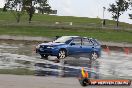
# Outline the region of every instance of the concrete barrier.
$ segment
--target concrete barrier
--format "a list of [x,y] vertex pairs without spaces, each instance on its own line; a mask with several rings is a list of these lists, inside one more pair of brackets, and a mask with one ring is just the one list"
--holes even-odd
[[33,41],[53,41],[55,39],[53,38],[42,37],[38,37],[26,36],[18,36],[12,35],[14,36],[6,35],[0,35],[0,39],[9,40],[20,40]]

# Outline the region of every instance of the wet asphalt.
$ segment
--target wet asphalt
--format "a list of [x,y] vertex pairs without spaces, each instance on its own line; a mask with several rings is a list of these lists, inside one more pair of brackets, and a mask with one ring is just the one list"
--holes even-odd
[[[108,79],[118,79],[116,78],[123,79],[132,79],[132,57],[132,53],[126,54],[122,49],[118,50],[110,50],[110,52],[109,53],[103,50],[102,51],[102,56],[98,60],[90,62],[88,58],[82,57],[81,57],[77,59],[73,57],[67,57],[66,63],[62,66],[62,64],[60,63],[54,63],[54,61],[53,60],[57,58],[55,57],[51,57],[47,58],[50,60],[44,60],[40,59],[40,56],[35,53],[34,48],[37,43],[38,42],[19,42],[11,41],[13,42],[4,41],[0,41],[0,69],[6,69],[21,68],[25,68],[33,70],[35,70],[37,75],[56,76],[54,77],[62,75],[66,77],[77,77],[79,74],[81,68],[84,67],[89,73],[91,78]],[[62,71],[63,69],[63,73]]]

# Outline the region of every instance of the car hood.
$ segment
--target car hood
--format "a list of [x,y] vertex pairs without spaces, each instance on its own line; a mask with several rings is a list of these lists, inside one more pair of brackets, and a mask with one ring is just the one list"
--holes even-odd
[[43,43],[39,44],[41,45],[44,46],[42,45],[47,46],[56,46],[66,44],[64,43],[58,43],[50,42],[48,43]]

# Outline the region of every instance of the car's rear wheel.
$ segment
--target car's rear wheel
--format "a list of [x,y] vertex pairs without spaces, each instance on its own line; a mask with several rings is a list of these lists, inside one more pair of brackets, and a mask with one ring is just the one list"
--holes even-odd
[[92,52],[90,55],[90,60],[95,60],[99,57],[97,52]]
[[65,49],[61,49],[58,54],[57,58],[60,59],[64,59],[67,55],[67,53]]
[[49,55],[43,54],[41,54],[41,59],[47,59]]

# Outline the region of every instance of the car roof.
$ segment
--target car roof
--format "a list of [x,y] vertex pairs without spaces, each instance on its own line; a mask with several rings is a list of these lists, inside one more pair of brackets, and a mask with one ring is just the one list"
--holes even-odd
[[60,36],[62,37],[66,37],[77,38],[83,38],[94,39],[92,38],[84,37],[78,36]]
[[64,37],[69,37],[76,38],[81,36],[61,36]]
[[66,37],[77,38],[83,38],[94,39],[92,38],[84,37],[78,36],[60,36],[62,37]]

